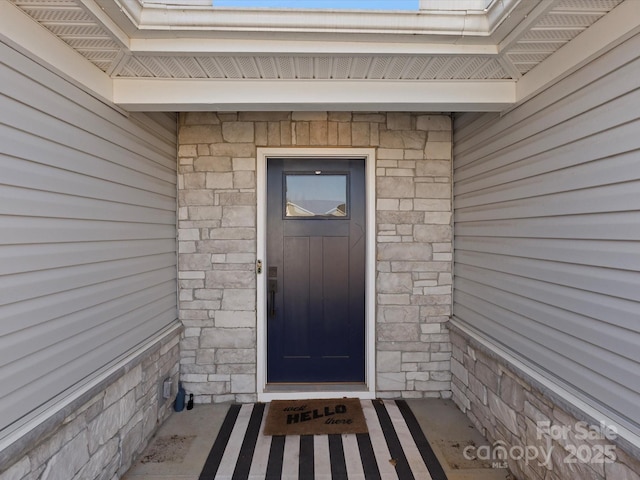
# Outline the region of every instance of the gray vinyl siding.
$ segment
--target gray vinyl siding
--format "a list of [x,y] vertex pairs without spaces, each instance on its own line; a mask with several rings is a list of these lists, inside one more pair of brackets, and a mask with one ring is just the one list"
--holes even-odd
[[7,427],[124,354],[176,320],[176,117],[168,114],[134,114],[129,117],[89,95],[0,42],[0,264],[0,429]]
[[454,173],[455,243],[454,316],[596,406],[639,432],[640,374],[640,39],[637,35],[506,114],[465,114],[454,119]]

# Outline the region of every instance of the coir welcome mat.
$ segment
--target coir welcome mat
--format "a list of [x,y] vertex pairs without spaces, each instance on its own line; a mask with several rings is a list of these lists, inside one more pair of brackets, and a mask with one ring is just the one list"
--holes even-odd
[[360,400],[352,398],[341,398],[339,399],[293,400],[272,401],[269,408],[264,430],[264,435],[314,435],[368,433],[368,431]]

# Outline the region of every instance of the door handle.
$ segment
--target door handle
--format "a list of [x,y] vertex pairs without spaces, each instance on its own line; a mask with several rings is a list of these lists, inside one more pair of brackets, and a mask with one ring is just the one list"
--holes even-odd
[[268,289],[269,295],[268,308],[269,316],[274,317],[276,312],[275,305],[275,295],[277,292],[277,280],[273,279],[268,279]]

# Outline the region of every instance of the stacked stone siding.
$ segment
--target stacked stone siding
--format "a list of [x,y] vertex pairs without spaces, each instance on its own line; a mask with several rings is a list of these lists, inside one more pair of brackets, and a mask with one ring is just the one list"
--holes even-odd
[[[62,412],[44,423],[8,448],[12,451],[0,452],[0,480],[25,480],[48,479],[81,480],[117,480],[129,469],[136,457],[140,455],[159,426],[171,413],[178,382],[180,329],[174,329],[171,333],[114,373],[110,378],[94,388]],[[160,387],[163,380],[169,378],[173,381],[173,396],[167,400],[162,398]]]
[[[584,434],[591,426],[601,428],[599,420],[587,418],[574,407],[561,405],[513,367],[454,327],[451,331],[453,349],[452,366],[452,393],[455,402],[493,446],[504,446],[509,453],[506,460],[510,471],[520,480],[640,480],[640,462],[637,455],[628,454],[614,432],[604,428],[602,434],[591,428],[592,435]],[[520,459],[520,453],[529,450],[529,460],[524,455]],[[551,451],[549,463],[544,455]]]
[[256,400],[256,147],[376,147],[377,242],[376,319],[377,388],[380,396],[395,397],[450,396],[450,343],[444,323],[450,314],[452,242],[451,225],[451,124],[449,116],[401,113],[299,112],[224,113],[182,113],[179,128],[179,242],[180,317],[185,327],[181,363],[182,381],[198,402],[251,401]]

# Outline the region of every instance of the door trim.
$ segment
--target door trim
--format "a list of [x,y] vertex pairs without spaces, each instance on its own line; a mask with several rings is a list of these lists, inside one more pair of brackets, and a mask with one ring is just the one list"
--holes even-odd
[[264,271],[257,276],[257,326],[257,369],[256,373],[258,401],[265,402],[280,399],[334,398],[338,397],[375,398],[375,257],[375,179],[375,149],[371,148],[258,148],[256,161],[257,201],[257,260],[262,261],[262,265],[267,265],[266,246],[267,164],[268,158],[325,159],[340,158],[365,159],[366,200],[366,216],[365,307],[365,384],[301,384],[279,385],[275,388],[268,388],[266,382],[267,343],[266,322],[266,308],[267,276]]

